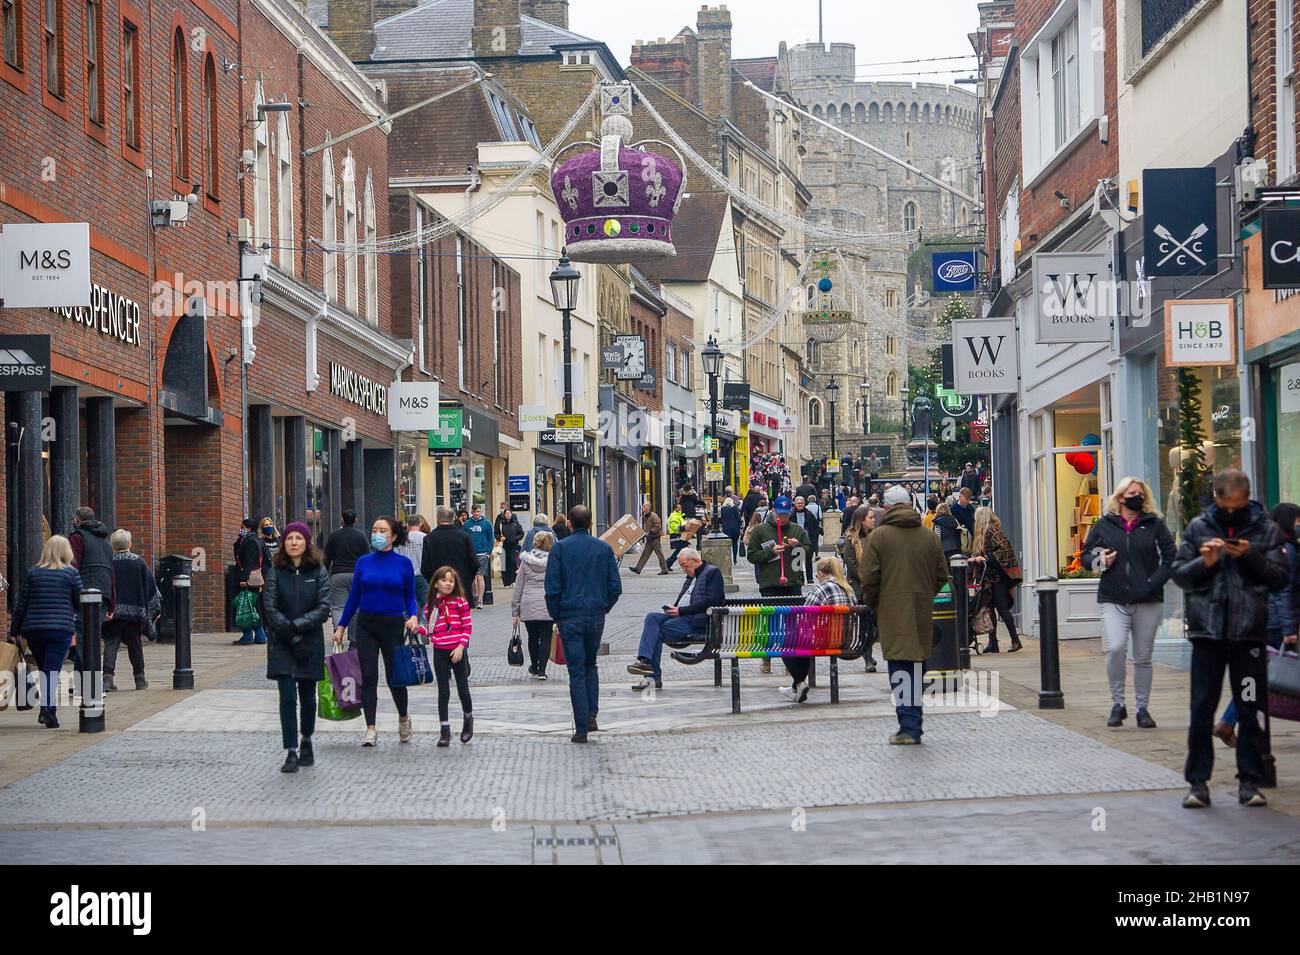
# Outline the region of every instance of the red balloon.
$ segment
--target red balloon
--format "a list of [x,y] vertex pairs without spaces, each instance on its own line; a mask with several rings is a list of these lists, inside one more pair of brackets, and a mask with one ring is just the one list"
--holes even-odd
[[1075,463],[1078,452],[1069,452],[1064,455],[1065,462],[1072,467],[1075,467]]
[[1079,474],[1084,475],[1090,474],[1095,466],[1094,458],[1091,454],[1083,452],[1079,452],[1074,455],[1075,459],[1072,463],[1075,469]]

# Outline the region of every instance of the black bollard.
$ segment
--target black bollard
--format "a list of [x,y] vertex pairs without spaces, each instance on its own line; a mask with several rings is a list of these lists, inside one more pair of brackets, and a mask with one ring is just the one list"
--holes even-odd
[[970,668],[970,642],[969,593],[967,585],[968,562],[964,555],[958,554],[950,559],[950,591],[952,596],[959,655],[959,669],[966,670]]
[[81,697],[79,713],[79,731],[83,733],[99,733],[105,730],[105,697],[102,673],[102,593],[98,589],[88,588],[81,592],[81,610],[82,626],[78,641],[78,655],[81,667],[77,675]]
[[1058,582],[1056,578],[1043,576],[1036,581],[1036,591],[1039,601],[1040,680],[1039,709],[1064,709],[1064,698],[1060,683],[1060,669],[1057,608]]
[[173,673],[173,689],[181,690],[194,688],[194,672],[192,668],[191,642],[192,624],[191,580],[189,576],[182,575],[173,579],[172,584],[174,597],[175,667]]

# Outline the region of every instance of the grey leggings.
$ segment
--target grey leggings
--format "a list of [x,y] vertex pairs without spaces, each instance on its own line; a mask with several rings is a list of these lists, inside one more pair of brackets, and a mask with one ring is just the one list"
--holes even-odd
[[1133,677],[1135,700],[1138,709],[1148,708],[1152,682],[1152,656],[1155,638],[1163,614],[1163,605],[1160,601],[1127,605],[1100,602],[1099,610],[1106,656],[1106,668],[1113,704],[1125,703],[1126,658],[1131,642],[1134,673]]

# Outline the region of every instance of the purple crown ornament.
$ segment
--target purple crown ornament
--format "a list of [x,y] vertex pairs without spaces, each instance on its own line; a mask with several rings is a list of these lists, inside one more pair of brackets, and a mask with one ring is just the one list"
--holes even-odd
[[[652,140],[625,145],[632,132],[632,100],[630,83],[602,83],[602,137],[599,144],[588,141],[574,142],[560,151],[551,179],[552,190],[565,224],[565,241],[568,257],[574,261],[621,263],[676,255],[670,231],[685,188],[684,162],[670,144]],[[677,155],[676,161],[646,148],[649,144],[661,146]],[[586,149],[560,164],[562,153],[580,146]]]

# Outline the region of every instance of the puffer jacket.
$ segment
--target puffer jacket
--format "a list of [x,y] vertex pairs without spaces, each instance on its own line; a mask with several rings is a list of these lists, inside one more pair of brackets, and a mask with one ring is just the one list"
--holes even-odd
[[950,557],[962,551],[961,540],[961,526],[955,517],[945,514],[934,519],[933,529],[940,541],[942,549],[946,557]]
[[1287,564],[1287,584],[1280,590],[1270,594],[1269,626],[1285,637],[1297,633],[1297,604],[1300,599],[1300,579],[1297,575],[1300,568],[1300,551],[1294,543],[1284,542],[1283,548]]
[[546,551],[532,550],[522,554],[511,602],[513,616],[517,616],[521,621],[547,621],[551,620],[546,604],[545,593],[545,575],[550,554]]
[[18,595],[10,623],[10,633],[16,635],[39,631],[50,631],[60,633],[80,633],[81,627],[80,601],[82,589],[82,580],[77,568],[69,566],[57,570],[34,565],[28,572]]
[[269,639],[267,649],[267,679],[287,678],[319,680],[324,669],[324,623],[330,617],[329,574],[321,565],[305,569],[291,567],[283,569],[271,565],[266,572],[266,585],[263,592],[262,610]]
[[[1251,501],[1247,521],[1230,535],[1224,526],[1224,516],[1214,503],[1188,524],[1172,568],[1172,578],[1185,592],[1187,635],[1189,639],[1225,640],[1266,643],[1268,633],[1270,593],[1283,589],[1287,582],[1286,567],[1280,532],[1259,503]],[[1248,540],[1251,547],[1241,558],[1234,558],[1223,552],[1213,567],[1207,568],[1199,549],[1212,538]]]
[[1172,536],[1162,520],[1153,513],[1142,513],[1132,531],[1125,532],[1121,516],[1109,512],[1093,525],[1083,546],[1086,563],[1089,553],[1098,547],[1116,551],[1115,563],[1103,572],[1098,587],[1097,602],[1124,605],[1163,601],[1163,587],[1169,578],[1176,550]]

